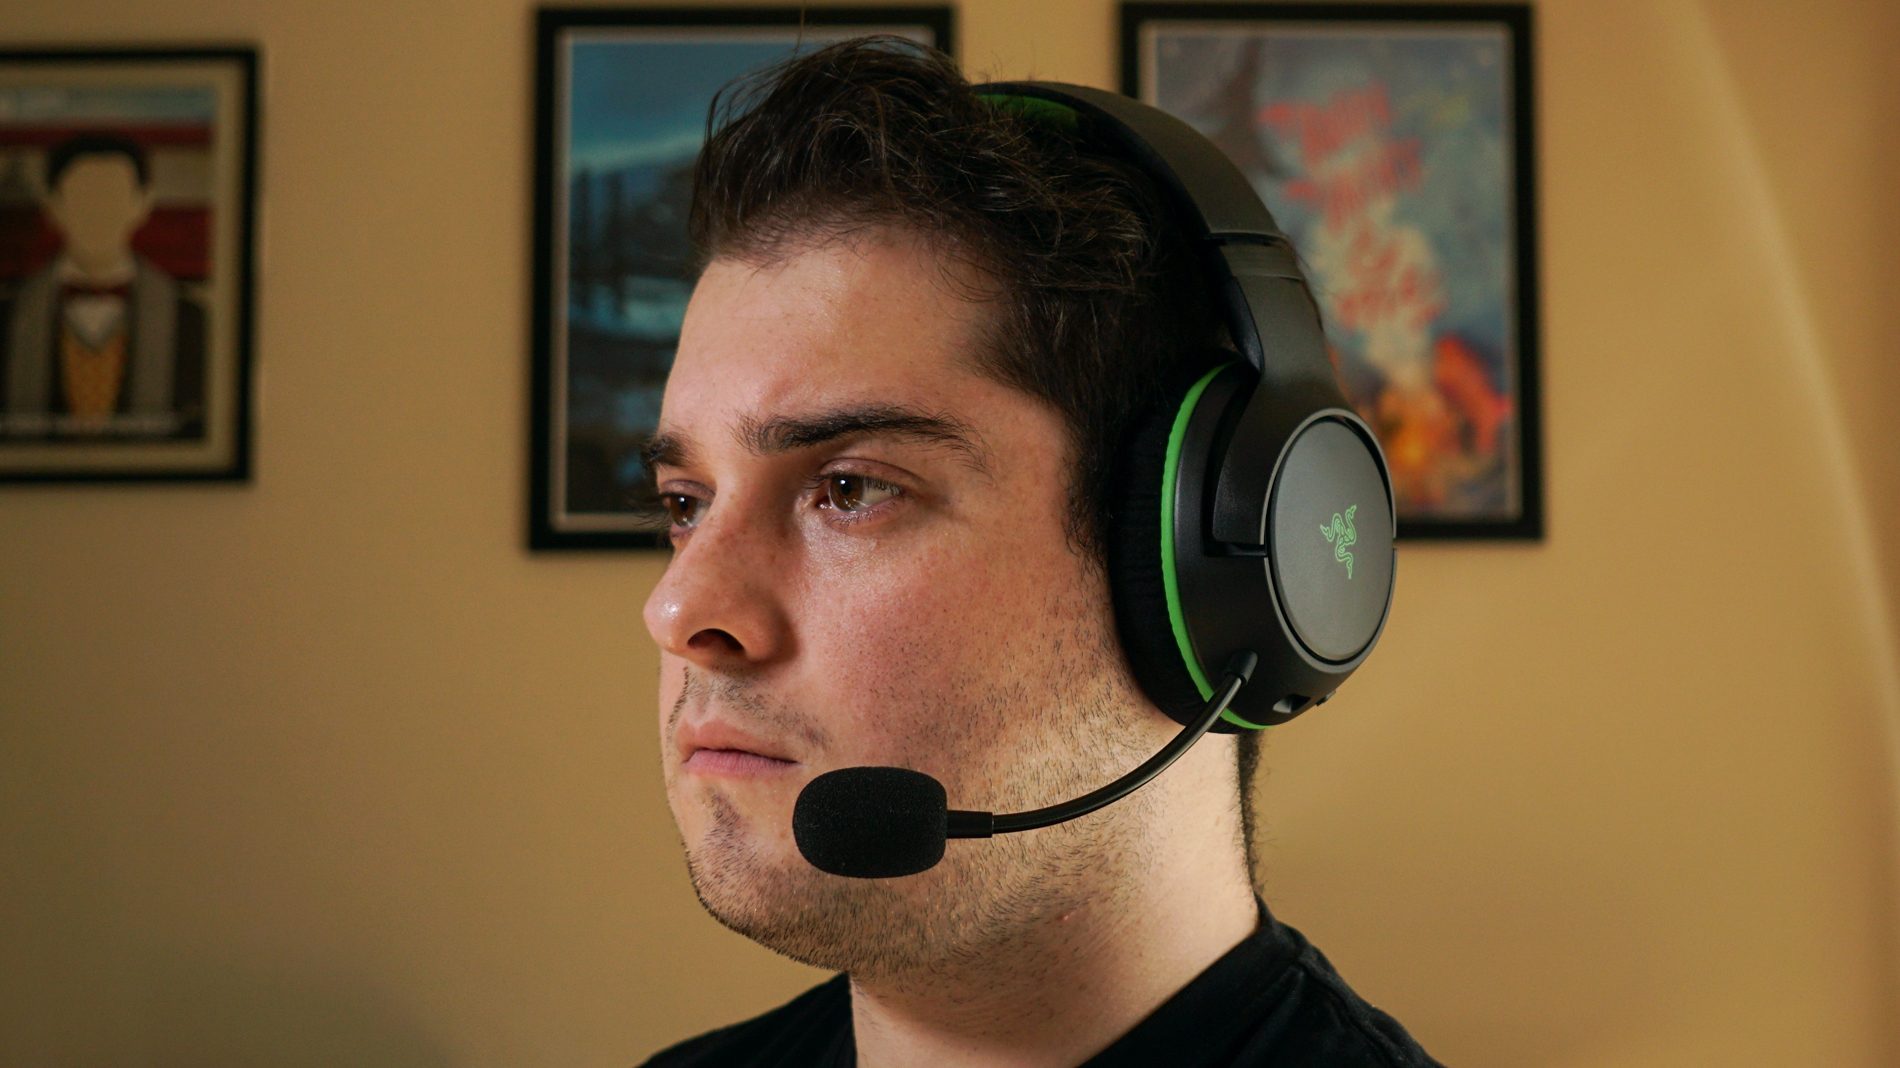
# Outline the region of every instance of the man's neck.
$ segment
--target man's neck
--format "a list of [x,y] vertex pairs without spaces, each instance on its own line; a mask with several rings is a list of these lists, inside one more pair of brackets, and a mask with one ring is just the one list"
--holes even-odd
[[1147,872],[1165,874],[1027,930],[1008,948],[1008,960],[980,961],[919,976],[852,978],[852,1013],[859,1065],[869,1068],[926,1064],[948,1068],[978,1064],[991,1068],[1051,1068],[1077,1065],[1127,1032],[1255,930],[1259,918],[1250,878],[1234,848],[1207,848],[1203,836],[1183,833],[1148,858]]

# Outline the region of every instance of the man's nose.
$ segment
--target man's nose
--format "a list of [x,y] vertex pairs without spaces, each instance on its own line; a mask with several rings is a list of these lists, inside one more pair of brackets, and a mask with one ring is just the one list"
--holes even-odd
[[717,670],[759,666],[785,654],[790,644],[789,625],[775,577],[785,574],[784,562],[757,525],[732,508],[724,516],[714,507],[682,543],[645,605],[643,616],[653,639],[663,650],[704,668]]

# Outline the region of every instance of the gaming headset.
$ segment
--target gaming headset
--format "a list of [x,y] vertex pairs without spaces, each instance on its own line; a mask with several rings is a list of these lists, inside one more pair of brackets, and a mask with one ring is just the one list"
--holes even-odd
[[1085,140],[1137,165],[1168,198],[1174,225],[1184,226],[1240,356],[1196,381],[1125,441],[1111,549],[1111,578],[1118,628],[1138,681],[1159,708],[1186,724],[1212,694],[1217,668],[1241,649],[1258,655],[1257,674],[1212,729],[1233,731],[1276,725],[1329,698],[1369,653],[1383,628],[1393,591],[1395,506],[1387,464],[1375,435],[1344,401],[1326,350],[1317,309],[1288,239],[1240,169],[1212,142],[1177,117],[1127,97],[1082,86],[1018,81],[976,87],[989,101],[1074,130]]
[[844,768],[818,776],[801,793],[794,812],[795,839],[807,859],[822,870],[861,878],[913,874],[941,860],[945,838],[981,837],[1061,823],[1111,802],[1143,785],[1208,730],[1235,732],[1278,725],[1329,699],[1369,654],[1386,622],[1394,585],[1396,509],[1389,471],[1376,436],[1344,399],[1328,356],[1317,308],[1289,241],[1242,172],[1216,145],[1179,118],[1130,98],[1086,87],[1046,82],[1006,82],[976,86],[979,96],[1135,165],[1160,187],[1171,224],[1181,226],[1222,312],[1236,353],[1163,402],[1122,441],[1108,563],[1118,632],[1143,693],[1185,728],[1169,745],[1133,772],[1081,799],[1020,814],[950,811],[941,784],[920,772],[897,768]]

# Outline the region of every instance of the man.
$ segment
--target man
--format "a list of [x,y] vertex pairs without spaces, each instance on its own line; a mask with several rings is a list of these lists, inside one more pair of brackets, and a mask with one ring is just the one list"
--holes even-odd
[[819,872],[791,840],[792,807],[801,787],[825,770],[869,764],[915,768],[942,781],[955,806],[1011,812],[1069,799],[1110,781],[1162,747],[1180,728],[1138,689],[1118,642],[1106,570],[1117,442],[1171,384],[1218,359],[1208,299],[1142,176],[977,95],[943,56],[887,41],[846,42],[791,61],[727,102],[698,164],[691,228],[706,265],[692,296],[650,456],[676,554],[645,608],[660,649],[663,772],[697,894],[718,921],[782,954],[843,973],[778,1010],[659,1053],[656,1065],[1432,1064],[1399,1025],[1355,996],[1298,933],[1274,920],[1254,895],[1248,805],[1257,736],[1211,735],[1129,799],[1070,823],[988,841],[953,842],[939,866],[903,879],[853,880]]
[[197,304],[183,296],[175,279],[132,251],[132,236],[146,222],[153,204],[149,165],[140,145],[123,137],[90,133],[53,145],[46,160],[44,213],[64,242],[52,265],[24,280],[9,307],[0,308],[0,438],[95,437],[188,438],[203,436],[204,314]]

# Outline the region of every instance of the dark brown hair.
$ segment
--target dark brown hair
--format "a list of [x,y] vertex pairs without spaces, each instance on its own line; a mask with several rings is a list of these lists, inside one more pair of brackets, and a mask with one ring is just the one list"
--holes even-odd
[[[947,256],[971,265],[994,286],[987,343],[971,356],[981,373],[1051,404],[1072,434],[1076,460],[1068,490],[1070,543],[1095,565],[1106,567],[1119,444],[1135,422],[1183,377],[1211,366],[1220,335],[1209,296],[1177,229],[1163,224],[1164,203],[1146,175],[1092,145],[1085,131],[979,96],[947,55],[898,38],[872,37],[841,42],[800,55],[721,90],[709,112],[706,142],[695,167],[689,234],[701,265],[718,256],[765,263],[818,240],[880,225],[904,228],[926,237]],[[1240,737],[1240,788],[1248,864],[1253,862],[1252,784],[1259,738],[1251,732]]]

